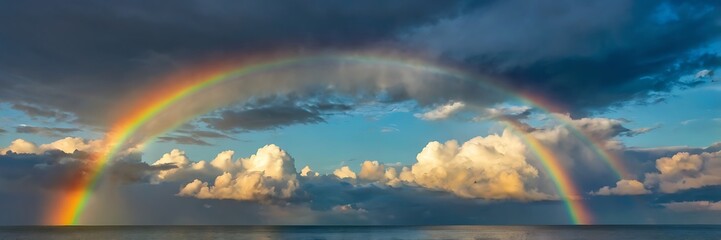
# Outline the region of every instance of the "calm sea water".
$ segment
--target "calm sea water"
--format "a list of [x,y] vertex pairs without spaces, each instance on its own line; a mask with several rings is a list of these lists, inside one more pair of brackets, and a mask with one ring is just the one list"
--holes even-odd
[[0,227],[0,239],[47,239],[52,240],[71,239],[75,240],[158,239],[178,240],[193,239],[360,239],[364,240],[377,239],[479,239],[483,240],[502,239],[538,239],[559,240],[582,239],[627,239],[631,240],[648,239],[658,240],[675,239],[721,239],[721,226],[693,225],[674,226],[666,225],[644,225],[642,226],[371,226],[251,226],[114,226],[80,227]]

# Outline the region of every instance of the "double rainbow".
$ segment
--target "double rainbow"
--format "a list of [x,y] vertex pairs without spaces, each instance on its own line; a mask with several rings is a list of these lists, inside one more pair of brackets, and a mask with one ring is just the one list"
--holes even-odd
[[[89,175],[79,179],[78,187],[62,196],[58,205],[47,217],[48,224],[58,225],[77,225],[79,219],[110,161],[126,148],[131,147],[128,143],[137,133],[139,129],[174,104],[207,88],[231,79],[239,79],[249,74],[271,70],[294,64],[320,60],[332,60],[379,64],[416,69],[463,79],[486,79],[476,78],[456,69],[416,60],[385,56],[377,54],[360,54],[340,53],[303,56],[289,55],[271,58],[243,65],[219,64],[201,69],[193,74],[176,76],[171,87],[154,92],[153,96],[136,106],[124,117],[112,124],[105,140],[107,149],[97,155],[91,165]],[[555,155],[533,137],[521,133],[519,134],[543,163],[567,207],[572,222],[576,224],[587,224],[592,222],[591,214],[579,199],[580,194],[569,175],[560,163]],[[566,120],[562,120],[569,124],[571,131],[584,141],[621,176],[623,171],[620,162],[596,143]],[[499,83],[492,83],[488,81],[480,83],[499,91],[514,96],[527,104],[548,112],[551,106],[530,95],[524,95],[511,91]],[[157,135],[171,130],[194,116],[188,116],[175,123],[167,126],[160,132],[153,134]],[[154,136],[146,136],[138,141],[141,143],[149,140]]]

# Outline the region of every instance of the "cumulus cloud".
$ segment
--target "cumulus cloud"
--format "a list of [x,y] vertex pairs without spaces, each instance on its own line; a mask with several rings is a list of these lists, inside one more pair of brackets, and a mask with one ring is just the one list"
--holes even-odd
[[16,139],[7,147],[0,149],[0,155],[10,151],[17,153],[32,153],[37,154],[52,150],[59,150],[66,153],[72,153],[76,151],[92,152],[96,152],[102,149],[102,140],[86,140],[81,138],[67,137],[50,143],[38,146],[34,143],[23,139]]
[[183,180],[201,175],[204,176],[218,172],[210,172],[205,169],[207,164],[205,161],[193,162],[187,157],[183,151],[174,148],[171,152],[163,154],[161,158],[154,162],[151,166],[163,166],[165,165],[174,166],[174,168],[163,170],[156,173],[153,177],[151,182],[156,184],[162,182]]
[[357,178],[356,173],[351,170],[348,166],[342,166],[341,168],[334,170],[333,175],[340,179],[355,179]]
[[684,190],[699,188],[706,186],[721,185],[721,151],[717,152],[705,152],[697,154],[692,154],[688,152],[680,152],[670,157],[664,157],[656,160],[656,168],[658,172],[646,174],[645,185],[657,186],[661,192],[668,193],[673,193]]
[[393,188],[408,187],[447,192],[462,198],[497,200],[510,199],[530,201],[556,198],[552,195],[542,192],[532,183],[539,181],[538,170],[526,160],[526,145],[509,131],[505,131],[500,135],[491,135],[484,137],[477,137],[460,144],[454,140],[443,143],[437,142],[430,142],[417,156],[417,162],[409,166],[395,165],[388,165],[375,161],[365,161],[360,164],[360,171],[357,175],[348,166],[344,166],[334,171],[333,175],[340,179],[353,179],[352,183],[376,183]]
[[486,137],[476,137],[460,145],[457,141],[449,141],[445,143],[431,142],[417,155],[417,162],[411,168],[414,183],[427,188],[449,191],[461,197],[470,198],[497,199],[524,199],[529,200],[546,199],[550,196],[530,187],[525,183],[538,178],[538,171],[526,161],[525,153],[526,147],[520,140],[508,131],[504,131],[502,135],[490,135]]
[[377,161],[364,161],[361,165],[361,169],[359,174],[357,176],[361,179],[372,181],[379,181],[385,178],[385,166],[381,164]]
[[57,149],[67,153],[71,153],[77,150],[87,152],[98,152],[104,148],[102,140],[86,140],[82,138],[74,137],[68,137],[55,141],[49,144],[44,144],[40,146],[41,150],[53,149]]
[[[541,192],[535,184],[539,179],[539,172],[526,158],[526,147],[523,142],[509,131],[505,131],[500,135],[491,135],[484,137],[477,137],[461,144],[454,140],[445,143],[431,142],[417,155],[417,162],[409,166],[383,164],[377,161],[365,161],[360,164],[360,172],[356,173],[348,166],[343,166],[335,170],[329,175],[320,175],[307,166],[296,172],[293,158],[277,146],[268,145],[258,150],[256,154],[246,159],[232,160],[232,150],[222,153],[208,164],[204,161],[192,162],[179,150],[174,150],[164,156],[153,165],[167,164],[179,167],[162,171],[157,176],[158,181],[182,181],[172,177],[187,179],[191,172],[200,177],[183,186],[177,195],[208,199],[227,199],[261,201],[291,199],[296,191],[305,191],[304,181],[315,181],[322,178],[333,177],[334,181],[346,181],[353,186],[361,186],[367,183],[376,183],[380,186],[398,188],[404,187],[447,192],[460,197],[493,200],[513,199],[529,201],[557,198],[551,194]],[[213,173],[218,173],[213,181],[203,181]]]
[[717,202],[703,201],[688,201],[684,202],[674,202],[661,204],[666,208],[675,211],[686,212],[701,211],[705,212],[710,211],[721,211],[721,201]]
[[226,199],[256,201],[266,201],[276,199],[287,199],[292,197],[299,184],[293,158],[277,146],[271,144],[258,149],[257,153],[245,159],[240,159],[235,162],[230,161],[233,152],[228,152],[211,162],[211,166],[224,171],[221,175],[217,176],[212,184],[196,179],[182,187],[178,194],[180,196],[186,196],[204,199]]
[[305,166],[305,167],[301,169],[300,176],[307,177],[316,177],[320,175],[318,172],[314,172],[309,166]]
[[416,117],[425,120],[433,121],[446,119],[450,117],[464,108],[466,104],[460,101],[453,101],[446,104],[437,106],[433,109],[424,113],[420,114],[415,114]]
[[38,153],[39,151],[38,147],[34,143],[27,141],[23,139],[17,139],[13,141],[12,141],[10,145],[2,149],[0,154],[5,154],[9,151],[17,153]]
[[648,190],[647,190],[643,184],[637,180],[630,180],[624,179],[617,182],[615,187],[604,186],[597,191],[590,194],[597,195],[605,196],[614,195],[640,195],[652,193]]

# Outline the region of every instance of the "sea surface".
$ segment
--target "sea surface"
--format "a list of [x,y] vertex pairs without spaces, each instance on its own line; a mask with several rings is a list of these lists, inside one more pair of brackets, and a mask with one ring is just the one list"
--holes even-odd
[[93,226],[71,227],[0,227],[0,239],[46,239],[51,240],[70,239],[74,240],[159,239],[177,240],[194,239],[360,239],[364,240],[377,239],[477,239],[481,240],[506,239],[537,239],[560,240],[583,239],[625,239],[632,240],[651,239],[655,240],[678,239],[688,240],[697,239],[721,239],[721,225],[626,225],[622,226]]

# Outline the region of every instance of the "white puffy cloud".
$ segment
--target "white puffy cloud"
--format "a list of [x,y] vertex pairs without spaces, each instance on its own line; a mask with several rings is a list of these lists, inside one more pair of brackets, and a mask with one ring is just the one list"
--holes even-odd
[[417,162],[409,167],[393,166],[385,165],[376,161],[364,161],[361,165],[361,169],[357,176],[349,167],[344,166],[334,171],[334,175],[341,179],[357,179],[363,182],[373,182],[392,187],[410,186],[428,189],[445,191],[464,198],[474,198],[496,200],[507,199],[532,200],[553,199],[551,195],[541,192],[529,183],[538,179],[538,170],[526,161],[526,145],[509,131],[504,131],[502,135],[492,135],[485,137],[476,137],[462,144],[452,140],[445,143],[431,142],[417,155]]
[[291,197],[299,184],[293,158],[278,146],[271,144],[263,147],[250,157],[233,162],[229,160],[232,156],[232,151],[227,151],[222,153],[206,167],[210,167],[225,171],[221,175],[217,176],[212,184],[196,179],[182,187],[178,194],[180,196],[187,196],[205,199],[227,199],[261,201],[272,199],[286,199]]
[[721,211],[721,201],[717,202],[703,201],[688,201],[684,202],[674,202],[661,204],[668,209],[675,211],[689,212],[692,211]]
[[428,120],[432,121],[445,119],[450,117],[465,107],[465,103],[458,101],[454,101],[443,105],[438,106],[430,111],[420,114],[415,114],[415,116],[419,118],[424,120]]
[[538,177],[538,171],[526,161],[525,153],[526,147],[519,139],[508,131],[504,131],[502,135],[490,135],[486,137],[476,137],[459,146],[457,141],[452,140],[445,143],[431,142],[417,155],[418,162],[411,167],[410,174],[402,172],[400,178],[426,188],[448,191],[458,196],[466,198],[499,199],[516,199],[529,200],[548,199],[550,196],[528,187],[526,182],[534,180]]
[[357,178],[356,173],[351,170],[348,166],[342,166],[341,168],[334,170],[333,175],[334,175],[340,179],[348,178],[349,179],[355,179]]
[[672,193],[683,190],[715,185],[721,185],[721,151],[716,152],[706,152],[698,154],[691,154],[687,152],[681,152],[669,157],[660,158],[656,160],[656,165],[657,173],[647,173],[645,181],[646,185],[658,185],[661,192],[668,193]]
[[38,154],[53,150],[59,150],[66,153],[72,153],[76,151],[92,152],[96,152],[102,149],[103,145],[101,140],[87,140],[75,137],[67,137],[47,144],[43,144],[39,146],[32,142],[22,139],[15,139],[8,147],[0,149],[0,154],[5,154],[8,150],[17,153],[33,153]]
[[31,142],[27,141],[23,139],[17,139],[13,141],[12,141],[10,145],[8,147],[1,149],[0,154],[5,154],[9,151],[11,151],[17,153],[40,153],[40,151],[37,145]]
[[152,164],[152,166],[171,165],[175,166],[175,168],[159,171],[150,182],[157,183],[162,182],[183,180],[202,173],[209,174],[216,173],[219,171],[209,171],[207,161],[192,162],[185,154],[185,152],[174,148],[170,153],[165,153],[162,157]]
[[86,140],[81,138],[73,137],[67,137],[62,139],[55,141],[49,144],[44,144],[40,146],[40,149],[45,151],[49,150],[54,149],[60,150],[66,153],[71,153],[77,150],[87,152],[95,152],[101,150],[103,146],[102,140]]
[[[463,144],[453,140],[444,143],[430,142],[417,156],[417,162],[409,166],[386,165],[377,161],[364,161],[360,166],[360,172],[355,172],[348,166],[343,166],[333,171],[330,175],[353,184],[375,183],[379,186],[398,187],[413,187],[438,191],[445,191],[460,197],[493,200],[511,199],[522,200],[536,200],[553,199],[558,198],[547,191],[553,184],[539,180],[539,171],[528,161],[526,144],[508,129],[501,134],[472,138]],[[195,169],[213,173],[214,181],[210,178],[202,178],[192,181],[186,178],[189,183],[184,186],[179,195],[203,198],[215,198],[247,200],[269,198],[282,198],[290,196],[295,189],[303,190],[298,179],[302,177],[321,176],[308,166],[303,167],[298,174],[294,166],[292,158],[274,144],[258,149],[258,153],[246,159],[232,160],[232,151],[223,152],[214,160]],[[568,149],[564,149],[576,138],[563,125],[547,129],[535,129],[531,134],[555,150],[571,152],[569,149],[579,148],[582,144],[572,146]],[[620,126],[621,121],[603,118],[574,120],[569,118],[572,123],[580,126],[582,130],[603,138],[612,138],[627,129]],[[615,187],[605,187],[594,193],[600,195],[623,194],[627,195],[648,193],[647,189],[639,182],[634,180],[625,180],[617,183]],[[181,166],[180,170],[170,169],[167,173],[180,172],[204,161],[189,164],[184,160],[179,162]],[[576,159],[569,153],[561,161],[572,161]],[[528,111],[524,108],[517,111]],[[595,154],[590,150],[589,155]]]
[[615,187],[604,186],[597,191],[590,194],[597,195],[605,196],[612,195],[640,195],[652,193],[644,187],[644,184],[636,180],[630,180],[622,179],[616,183]]
[[314,172],[309,166],[305,166],[305,167],[301,169],[300,176],[307,177],[316,177],[320,175],[318,172]]
[[358,175],[359,178],[364,180],[373,181],[379,181],[384,179],[385,177],[385,166],[377,161],[364,161],[361,165],[361,169],[359,174]]
[[214,166],[214,167],[223,171],[231,171],[235,170],[240,167],[241,163],[239,162],[233,162],[233,158],[234,152],[229,150],[228,151],[224,151],[218,154],[215,159],[210,162],[210,165]]
[[244,171],[249,172],[262,172],[264,176],[268,177],[275,180],[280,180],[288,176],[293,176],[297,174],[294,164],[294,159],[277,145],[271,144],[258,149],[257,153],[246,159],[240,159]]
[[226,172],[216,178],[212,187],[207,182],[203,182],[197,179],[183,187],[178,194],[181,196],[191,196],[202,199],[222,199],[245,200],[265,200],[271,198],[279,198],[283,199],[290,198],[294,190],[298,188],[298,182],[293,178],[288,181],[283,183],[267,177],[261,172],[248,172],[235,174],[235,175]]

